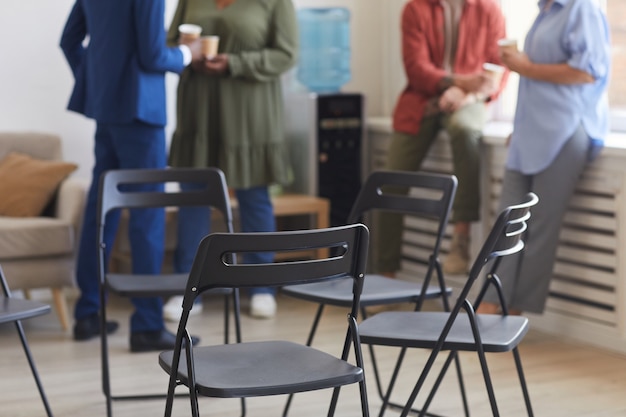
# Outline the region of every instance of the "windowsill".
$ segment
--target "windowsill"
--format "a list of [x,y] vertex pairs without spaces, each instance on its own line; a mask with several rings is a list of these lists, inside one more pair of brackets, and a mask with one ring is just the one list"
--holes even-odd
[[[512,130],[512,122],[490,121],[485,125],[483,142],[490,145],[504,145],[506,139]],[[601,155],[610,156],[626,156],[626,132],[611,132],[605,142]],[[382,133],[392,133],[392,123],[390,117],[373,117],[367,119],[367,128],[372,131]]]

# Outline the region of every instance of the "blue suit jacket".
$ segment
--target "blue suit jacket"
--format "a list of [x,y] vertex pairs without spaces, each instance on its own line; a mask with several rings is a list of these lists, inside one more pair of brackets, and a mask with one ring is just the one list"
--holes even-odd
[[74,74],[75,85],[67,108],[104,123],[123,124],[138,120],[151,124],[164,126],[166,122],[165,83],[165,71],[181,72],[184,66],[183,55],[178,47],[167,48],[164,24],[164,0],[76,0],[62,34],[61,47]]

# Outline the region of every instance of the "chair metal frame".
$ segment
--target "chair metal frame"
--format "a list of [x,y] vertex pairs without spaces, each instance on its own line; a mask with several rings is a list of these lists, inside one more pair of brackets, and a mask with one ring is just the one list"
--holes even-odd
[[[360,191],[348,217],[348,224],[358,222],[368,213],[379,211],[398,213],[437,221],[437,228],[432,237],[434,241],[428,261],[428,267],[422,282],[411,282],[387,277],[377,274],[366,274],[365,284],[361,298],[361,311],[363,319],[367,318],[366,307],[403,303],[415,304],[414,310],[420,310],[425,299],[441,298],[444,310],[449,311],[448,295],[452,292],[445,284],[444,277],[439,259],[439,252],[448,222],[458,183],[455,176],[424,172],[394,171],[374,171],[366,180]],[[340,285],[336,283],[321,283],[282,288],[282,294],[319,303],[317,311],[306,343],[311,345],[324,309],[326,305],[345,307],[349,306],[350,288],[349,281]],[[401,404],[390,402],[391,388],[384,390],[373,348],[370,344],[369,349],[378,394],[383,401],[383,408],[390,406],[397,408],[403,408]],[[465,404],[466,398],[460,368],[458,368],[460,390]],[[395,367],[396,371],[400,368],[405,352],[401,351]],[[292,400],[290,395],[282,415],[286,416]],[[394,372],[388,387],[393,386],[397,372]],[[436,285],[430,285],[434,273],[436,277]],[[456,366],[461,367],[457,359]]]
[[[116,400],[141,400],[166,398],[166,393],[133,395],[112,395],[109,363],[106,304],[107,293],[111,292],[126,297],[166,297],[184,294],[188,273],[151,275],[106,273],[107,249],[104,239],[107,215],[114,210],[141,208],[189,207],[209,207],[220,212],[227,232],[233,233],[233,219],[225,177],[222,171],[216,168],[168,168],[166,169],[133,169],[108,171],[102,174],[100,181],[98,212],[98,253],[100,292],[100,329],[101,347],[102,389],[106,398],[107,416],[112,417],[112,402]],[[234,316],[236,341],[241,343],[240,306],[239,291],[226,288],[216,288],[212,293],[224,296],[224,343],[229,344],[230,324],[230,297],[232,297]],[[163,192],[134,191],[127,186],[160,182],[165,185],[173,183],[187,183],[204,184],[204,187],[192,190],[170,189],[166,186]]]
[[[500,213],[471,269],[467,280],[451,312],[383,312],[363,321],[360,325],[361,342],[365,344],[415,348],[432,349],[430,354],[402,411],[401,417],[405,417],[412,411],[412,407],[440,352],[446,350],[450,352],[423,406],[419,412],[420,416],[426,415],[429,407],[452,360],[459,351],[475,351],[478,356],[493,415],[499,416],[494,390],[486,359],[485,352],[512,352],[528,416],[534,416],[518,349],[518,345],[528,330],[528,319],[524,316],[509,316],[497,269],[503,257],[523,251],[524,244],[523,240],[532,207],[538,203],[538,197],[530,192],[522,203],[508,207]],[[475,314],[475,310],[480,304],[490,285],[494,287],[499,297],[502,310],[502,315]],[[468,299],[473,285],[486,273],[474,304]],[[462,309],[466,314],[460,315]]]
[[[170,375],[165,416],[171,416],[175,389],[179,385],[186,385],[190,392],[192,415],[199,416],[198,395],[222,398],[241,398],[272,395],[282,395],[298,392],[334,388],[328,415],[334,415],[341,385],[359,383],[362,416],[369,416],[363,361],[358,334],[357,318],[368,249],[368,230],[362,223],[331,228],[307,230],[258,233],[211,234],[201,242],[190,275],[183,303],[183,313],[179,324],[175,350],[162,353],[159,359],[160,366]],[[352,302],[341,357],[337,357],[308,346],[284,340],[272,340],[226,345],[193,347],[187,327],[189,313],[195,299],[202,293],[213,288],[228,287],[236,288],[269,287],[341,280],[346,279],[352,281]],[[329,248],[329,256],[321,259],[285,260],[261,264],[236,264],[237,257],[247,252],[267,252],[280,253]],[[356,364],[348,363],[351,346],[354,350]],[[246,370],[245,376],[240,372],[244,366]]]
[[28,319],[47,314],[52,310],[49,305],[30,300],[26,300],[12,297],[11,292],[1,267],[0,268],[0,277],[1,285],[4,295],[0,301],[0,324],[9,323],[14,323],[24,351],[27,360],[32,373],[47,416],[52,417],[53,415],[46,395],[33,357],[29,347],[21,320]]

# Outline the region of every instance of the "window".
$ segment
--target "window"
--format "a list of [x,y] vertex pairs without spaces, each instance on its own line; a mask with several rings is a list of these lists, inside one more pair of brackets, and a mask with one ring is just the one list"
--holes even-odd
[[612,50],[612,75],[609,88],[609,100],[611,108],[612,118],[612,126],[613,130],[626,131],[626,1],[622,0],[606,0],[606,10],[611,32]]

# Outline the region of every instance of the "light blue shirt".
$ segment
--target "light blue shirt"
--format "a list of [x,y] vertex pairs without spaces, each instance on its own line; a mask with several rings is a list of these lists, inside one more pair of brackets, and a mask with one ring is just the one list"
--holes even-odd
[[606,92],[610,70],[610,51],[609,30],[606,19],[594,0],[555,0],[550,10],[544,11],[546,0],[539,0],[540,12],[526,37],[524,51],[533,63],[546,64],[566,63],[593,76],[596,82],[583,84],[557,84],[520,77],[518,97],[512,137],[506,167],[527,174],[535,174],[547,168],[556,157],[563,146],[581,124],[593,143],[599,149],[608,133],[609,127],[609,113]]

